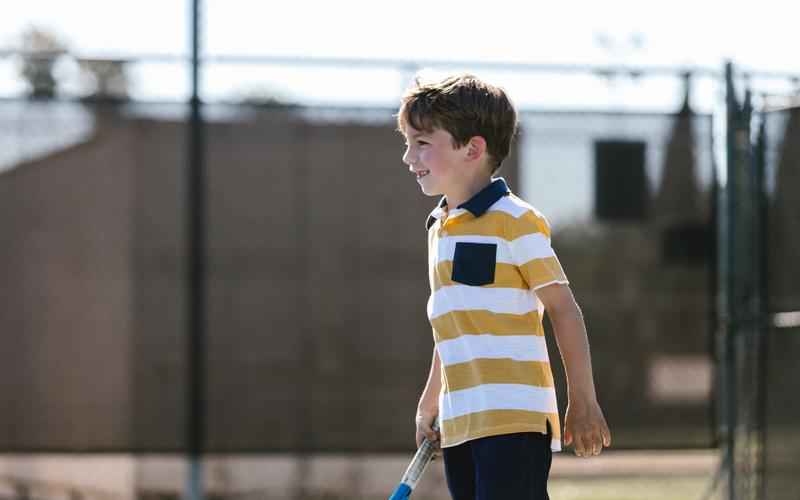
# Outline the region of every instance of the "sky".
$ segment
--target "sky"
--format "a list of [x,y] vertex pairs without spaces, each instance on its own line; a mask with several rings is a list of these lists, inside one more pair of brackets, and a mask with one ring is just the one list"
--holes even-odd
[[[719,70],[728,58],[744,69],[800,74],[800,58],[796,57],[796,21],[800,16],[800,2],[765,0],[749,3],[717,0],[657,2],[627,1],[584,2],[482,1],[304,1],[206,0],[203,4],[203,50],[208,55],[386,59],[409,61],[465,61],[464,68],[502,83],[523,105],[565,107],[598,106],[627,109],[670,109],[680,100],[680,84],[673,78],[605,79],[597,76],[488,71],[470,62],[583,64],[624,64],[654,66],[695,65]],[[22,2],[8,2],[0,19],[0,48],[15,47],[24,28],[35,25],[57,34],[73,53],[89,57],[122,57],[136,55],[185,55],[189,53],[188,0],[140,0],[136,2],[26,0]],[[226,99],[265,92],[301,102],[392,103],[421,66],[366,69],[217,64],[206,66],[203,73],[203,95],[210,99]],[[132,96],[142,99],[184,99],[189,91],[187,67],[176,64],[151,63],[131,66]],[[19,94],[24,88],[16,75],[16,61],[7,57],[0,60],[0,96]],[[78,79],[75,65],[58,68],[71,89],[79,92],[85,82]],[[788,81],[762,81],[760,87],[771,93],[788,93],[792,87]],[[716,90],[700,81],[697,94],[701,107],[710,103]],[[459,68],[440,69],[433,65],[428,74],[436,76]]]
[[[683,81],[671,75],[608,78],[589,73],[540,72],[488,69],[479,63],[586,65],[624,65],[654,67],[695,66],[719,71],[728,59],[742,69],[800,75],[796,26],[800,13],[800,1],[764,0],[749,3],[725,0],[653,2],[633,1],[580,2],[569,0],[546,2],[498,0],[478,1],[406,0],[402,2],[342,0],[332,1],[206,0],[202,2],[202,52],[209,56],[283,57],[297,61],[330,58],[404,61],[404,66],[324,66],[281,64],[207,64],[203,66],[201,96],[205,101],[227,101],[266,94],[297,103],[393,108],[417,71],[432,79],[457,71],[470,71],[504,87],[521,110],[592,110],[634,112],[674,112],[683,103]],[[189,0],[139,0],[135,2],[27,0],[7,3],[0,18],[0,52],[18,46],[21,33],[32,25],[55,34],[78,57],[120,58],[189,55]],[[161,61],[129,64],[130,94],[135,99],[147,101],[185,101],[191,89],[188,64]],[[693,80],[691,105],[698,112],[713,112],[722,100],[721,82],[708,77]],[[26,88],[18,76],[18,59],[0,56],[0,97],[23,96]],[[86,93],[87,85],[74,61],[61,61],[56,70],[65,96]],[[664,133],[648,129],[639,120],[612,120],[616,135],[643,137],[656,144],[664,140]],[[571,148],[574,158],[567,162],[560,148],[549,156],[529,155],[538,164],[562,163],[585,169],[592,162],[590,149]],[[538,196],[550,215],[587,213],[588,194],[569,206],[540,192]],[[753,81],[757,91],[780,96],[799,91],[800,85],[785,78]],[[536,178],[547,171],[532,169],[523,184],[550,185],[557,180]],[[548,135],[542,141],[528,140],[522,148],[546,154]],[[595,128],[574,140],[589,148]],[[566,183],[589,174],[563,174]],[[448,67],[437,66],[436,61],[453,63]]]

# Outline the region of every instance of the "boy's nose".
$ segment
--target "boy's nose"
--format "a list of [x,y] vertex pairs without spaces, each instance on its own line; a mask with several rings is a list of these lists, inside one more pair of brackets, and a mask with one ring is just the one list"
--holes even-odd
[[403,163],[410,166],[412,162],[411,159],[410,149],[408,148],[407,148],[402,158]]

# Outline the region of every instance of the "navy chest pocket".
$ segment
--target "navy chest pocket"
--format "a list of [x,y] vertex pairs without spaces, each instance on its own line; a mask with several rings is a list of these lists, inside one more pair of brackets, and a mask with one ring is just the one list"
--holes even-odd
[[485,243],[456,242],[453,261],[453,269],[451,279],[455,282],[475,286],[479,286],[493,283],[495,275],[497,245]]

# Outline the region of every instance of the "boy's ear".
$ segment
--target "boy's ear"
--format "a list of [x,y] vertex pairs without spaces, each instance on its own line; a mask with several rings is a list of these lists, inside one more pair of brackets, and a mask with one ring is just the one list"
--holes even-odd
[[483,137],[479,136],[473,136],[469,141],[467,145],[467,156],[469,160],[479,160],[486,151],[486,141]]

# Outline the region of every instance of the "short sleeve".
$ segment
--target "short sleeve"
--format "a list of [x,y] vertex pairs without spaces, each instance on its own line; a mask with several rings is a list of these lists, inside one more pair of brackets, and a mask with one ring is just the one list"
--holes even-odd
[[513,221],[508,229],[508,237],[512,258],[530,289],[534,290],[554,283],[565,284],[569,283],[562,267],[551,245],[550,226],[544,217],[531,211],[528,211]]

